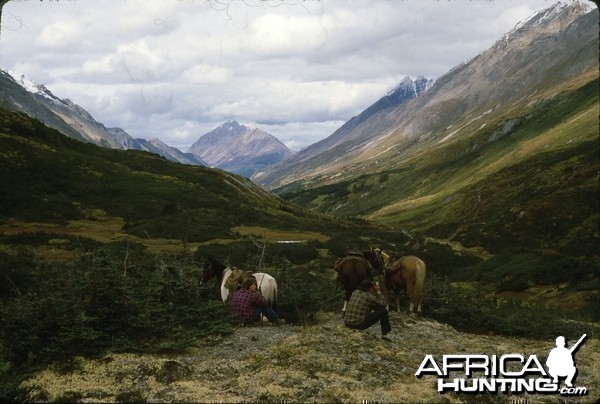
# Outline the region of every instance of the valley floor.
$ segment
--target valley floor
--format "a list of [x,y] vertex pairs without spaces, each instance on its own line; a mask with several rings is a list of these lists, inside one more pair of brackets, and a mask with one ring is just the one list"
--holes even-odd
[[79,359],[72,373],[62,373],[48,369],[23,382],[22,387],[30,388],[29,400],[63,400],[87,402],[126,401],[169,402],[370,402],[471,402],[475,400],[489,402],[514,402],[519,399],[534,402],[595,402],[600,392],[600,341],[596,338],[587,338],[575,355],[578,371],[575,386],[585,386],[588,395],[563,397],[557,394],[542,395],[490,393],[480,396],[452,392],[441,394],[437,392],[437,376],[414,377],[426,355],[432,354],[441,367],[441,357],[446,354],[483,354],[488,355],[519,354],[526,358],[535,354],[542,364],[555,344],[553,340],[532,340],[461,333],[449,326],[426,318],[391,313],[393,340],[389,342],[380,339],[378,325],[364,332],[345,328],[339,314],[320,313],[318,324],[308,326],[272,326],[268,324],[236,328],[234,334],[217,339],[204,341],[184,354],[174,356],[162,355],[108,354],[100,359]]

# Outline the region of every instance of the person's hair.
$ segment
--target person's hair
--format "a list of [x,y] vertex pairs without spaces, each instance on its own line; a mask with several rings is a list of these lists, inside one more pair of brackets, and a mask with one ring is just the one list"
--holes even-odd
[[369,291],[372,287],[372,283],[370,280],[366,280],[366,279],[360,282],[359,289],[366,292],[367,291]]
[[242,288],[248,290],[249,290],[252,285],[257,283],[256,277],[252,276],[247,278],[242,282]]

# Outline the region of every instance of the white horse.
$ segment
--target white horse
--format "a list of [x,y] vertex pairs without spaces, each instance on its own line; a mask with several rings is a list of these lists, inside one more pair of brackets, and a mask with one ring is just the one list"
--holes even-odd
[[[234,272],[239,276],[244,273],[242,270],[226,267],[215,259],[211,257],[208,257],[204,265],[204,270],[202,276],[201,284],[205,283],[213,277],[215,277],[219,280],[221,297],[223,302],[227,302],[230,298],[234,290],[232,284],[227,282]],[[267,300],[271,307],[275,307],[277,302],[277,284],[275,279],[269,274],[259,272],[251,274],[256,278],[258,287],[257,289]]]
[[[257,289],[267,300],[272,307],[276,305],[277,297],[277,284],[275,280],[271,275],[264,273],[251,273],[256,278],[258,287]],[[223,302],[227,302],[231,297],[231,295],[234,290],[227,285],[228,281],[234,272],[242,270],[237,269],[233,269],[226,267],[223,272],[221,283],[221,295]]]

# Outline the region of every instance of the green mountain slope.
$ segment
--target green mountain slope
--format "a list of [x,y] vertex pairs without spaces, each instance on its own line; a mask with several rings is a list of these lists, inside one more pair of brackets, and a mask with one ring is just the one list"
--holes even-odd
[[0,221],[6,224],[12,221],[63,224],[78,220],[98,220],[108,217],[122,219],[124,233],[142,238],[164,238],[199,242],[222,237],[234,237],[234,226],[263,226],[270,229],[319,231],[334,226],[319,215],[302,210],[266,192],[247,179],[218,170],[172,163],[156,155],[144,152],[110,150],[72,140],[21,114],[0,109]]
[[600,198],[598,179],[599,156],[598,127],[598,78],[575,90],[566,90],[540,104],[531,111],[500,122],[489,122],[485,130],[474,131],[471,136],[432,146],[395,167],[340,183],[296,192],[283,193],[287,199],[322,212],[327,212],[342,216],[361,216],[433,237],[457,241],[466,246],[481,246],[493,253],[515,246],[528,246],[534,248],[550,248],[576,256],[595,256],[598,242],[598,205]]

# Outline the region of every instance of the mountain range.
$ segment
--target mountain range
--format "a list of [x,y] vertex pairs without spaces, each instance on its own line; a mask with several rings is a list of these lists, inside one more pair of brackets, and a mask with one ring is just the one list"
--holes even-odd
[[[522,22],[496,42],[491,48],[456,66],[433,83],[426,82],[425,88],[431,87],[420,96],[401,102],[385,97],[348,122],[326,139],[306,148],[287,160],[255,175],[253,179],[260,184],[271,189],[295,184],[301,187],[336,182],[369,172],[395,167],[425,151],[443,148],[459,139],[463,139],[494,126],[498,137],[515,123],[516,116],[544,102],[561,90],[560,86],[568,79],[584,72],[597,72],[598,60],[598,45],[597,9],[590,13],[586,5],[578,2],[566,3],[559,2]],[[405,79],[404,88],[410,93],[411,83]]]
[[597,176],[599,161],[599,68],[598,11],[578,2],[558,3],[520,23],[488,49],[450,70],[419,96],[389,108],[368,108],[326,139],[255,175],[252,179],[286,199],[319,212],[344,217],[360,217],[447,242],[459,249],[472,248],[493,254],[517,246],[541,247],[582,257],[596,257],[599,190]]
[[21,74],[14,72],[7,72],[0,70],[0,107],[24,113],[73,138],[105,147],[117,149],[131,149],[151,152],[160,155],[169,160],[181,163],[195,165],[208,165],[197,156],[183,152],[162,142],[155,137],[149,140],[133,138],[121,128],[108,128],[96,120],[87,110],[67,99],[60,99],[53,94],[43,85],[37,84]]
[[228,121],[212,131],[200,137],[185,153],[174,147],[168,145],[157,138],[145,139],[133,138],[121,128],[109,128],[99,122],[86,110],[69,99],[59,99],[43,85],[37,84],[23,75],[12,71],[0,71],[0,106],[8,109],[26,113],[67,135],[79,140],[114,149],[128,149],[146,151],[160,155],[169,160],[185,164],[209,166],[215,167],[234,173],[249,177],[270,165],[285,159],[294,153],[273,136],[261,130],[241,125],[235,121]]

